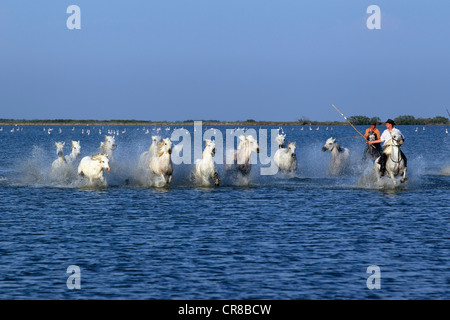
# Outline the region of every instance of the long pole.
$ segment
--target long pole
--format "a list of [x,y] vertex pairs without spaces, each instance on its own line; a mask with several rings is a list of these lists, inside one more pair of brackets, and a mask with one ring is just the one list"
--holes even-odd
[[448,114],[449,114],[450,117],[450,113],[448,109],[446,109]]
[[[332,105],[344,118],[353,128],[354,130],[358,132],[360,136],[364,138],[366,141],[366,139],[363,134],[360,133],[355,127],[347,118],[337,107],[332,104]],[[375,148],[375,146],[371,145],[369,145],[373,148]]]

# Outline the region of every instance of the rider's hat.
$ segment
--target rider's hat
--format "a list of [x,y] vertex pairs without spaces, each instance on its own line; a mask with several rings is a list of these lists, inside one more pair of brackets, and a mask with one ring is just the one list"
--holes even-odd
[[389,119],[385,122],[387,123],[391,123],[390,124],[395,126],[395,122],[391,119]]

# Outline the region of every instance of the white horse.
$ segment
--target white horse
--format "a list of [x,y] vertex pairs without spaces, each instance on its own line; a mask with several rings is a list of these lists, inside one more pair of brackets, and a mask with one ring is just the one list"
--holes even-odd
[[[396,185],[395,177],[402,174],[401,183],[405,182],[406,176],[407,168],[405,164],[405,160],[402,156],[402,154],[399,147],[403,144],[403,140],[401,136],[394,132],[391,132],[392,138],[387,146],[385,143],[383,153],[389,154],[386,161],[386,172],[392,180],[394,185]],[[380,173],[381,165],[379,164],[380,156],[375,162],[375,166],[374,168],[377,175],[378,182],[381,178],[381,171]]]
[[213,182],[217,187],[220,180],[216,171],[213,157],[216,151],[215,146],[215,142],[206,138],[205,145],[206,145],[202,155],[202,159],[196,160],[195,173],[194,177],[196,182],[204,186],[211,186]]
[[94,181],[99,182],[106,185],[106,182],[104,176],[104,169],[108,172],[110,171],[109,162],[108,156],[104,154],[100,153],[92,156],[87,156],[82,159],[78,167],[78,173],[80,176],[84,176],[88,178],[90,183],[94,183]]
[[107,155],[109,160],[111,161],[115,160],[113,158],[113,152],[116,148],[117,147],[114,136],[111,136],[105,135],[105,141],[100,143],[100,150],[103,154]]
[[68,164],[72,164],[81,154],[81,150],[80,141],[72,141],[71,145],[72,149],[72,151],[70,155],[65,156],[65,159]]
[[226,163],[225,170],[233,172],[239,172],[243,176],[248,176],[251,170],[250,155],[254,152],[259,153],[259,147],[256,140],[253,136],[249,135],[249,136],[240,135],[239,138],[240,142],[238,146],[237,150],[233,149],[227,150],[226,159]]
[[173,169],[173,165],[171,159],[172,147],[172,143],[170,139],[166,137],[162,142],[158,142],[155,155],[151,158],[149,162],[149,166],[151,173],[155,174],[161,177],[165,184],[170,184],[172,179]]
[[277,166],[284,174],[291,173],[295,173],[297,169],[297,161],[295,152],[296,146],[296,142],[291,143],[290,141],[287,148],[281,148],[277,150],[274,156],[274,162]]
[[56,171],[66,167],[67,165],[66,159],[65,158],[63,149],[65,145],[65,142],[57,142],[55,143],[56,149],[56,153],[58,157],[57,159],[53,161],[52,166],[52,173],[56,173]]
[[161,137],[159,136],[152,136],[152,143],[150,147],[149,146],[149,150],[141,154],[139,161],[138,167],[141,168],[148,168],[148,165],[150,160],[156,153],[157,146],[160,141],[161,141]]
[[284,134],[278,134],[276,138],[275,139],[278,143],[279,149],[284,148],[285,146],[285,140],[286,134],[282,135]]
[[323,152],[327,151],[331,151],[332,158],[330,164],[328,173],[331,175],[341,175],[347,167],[350,153],[348,148],[341,148],[334,138],[330,137],[322,148]]

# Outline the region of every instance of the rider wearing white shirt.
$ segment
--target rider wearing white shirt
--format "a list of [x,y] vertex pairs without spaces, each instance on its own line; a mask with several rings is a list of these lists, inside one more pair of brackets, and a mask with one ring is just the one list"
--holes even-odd
[[[401,137],[401,145],[405,139],[402,133],[396,128],[394,128],[395,124],[394,120],[388,119],[386,122],[386,130],[382,134],[379,140],[371,141],[366,142],[370,145],[374,143],[379,143],[383,142],[384,149],[382,154],[379,160],[379,164],[381,165],[380,171],[382,176],[385,174],[386,168],[386,162],[387,158],[390,153],[391,148],[387,148],[392,144],[392,133],[396,133],[397,135]],[[404,156],[403,152],[400,151],[405,163],[406,168],[407,160],[405,156]]]

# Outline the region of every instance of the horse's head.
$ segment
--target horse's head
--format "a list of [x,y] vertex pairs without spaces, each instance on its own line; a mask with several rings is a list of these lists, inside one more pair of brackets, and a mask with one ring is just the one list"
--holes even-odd
[[157,144],[159,149],[158,152],[158,156],[162,156],[165,153],[171,154],[172,152],[172,143],[170,139],[171,138],[166,138]]
[[256,140],[253,136],[250,135],[246,137],[246,143],[250,152],[254,152],[259,153],[260,151],[258,144]]
[[205,139],[205,152],[207,152],[211,154],[212,157],[214,155],[216,151],[216,147],[215,142],[209,139]]
[[323,152],[327,151],[331,151],[334,148],[336,139],[335,139],[331,137],[326,141],[326,142],[324,146],[323,145],[322,150]]
[[81,150],[80,141],[72,141],[71,148],[72,146],[73,153],[77,156],[81,154]]
[[392,131],[391,131],[392,145],[395,146],[401,146],[403,143],[403,137],[398,132]]
[[243,148],[244,144],[245,144],[246,138],[244,135],[241,135],[237,138],[239,138],[239,143],[237,148],[238,150],[242,148]]
[[274,139],[278,142],[279,148],[284,148],[285,146],[285,140],[286,134],[282,135],[284,134],[278,134],[276,138]]
[[107,155],[102,153],[100,153],[93,156],[92,155],[92,160],[95,161],[97,161],[100,165],[102,169],[104,169],[109,172],[110,171],[109,160]]
[[288,145],[287,150],[290,154],[291,152],[291,157],[295,158],[296,156],[295,152],[296,148],[296,142],[289,142]]
[[56,153],[58,157],[63,157],[64,155],[63,149],[65,144],[65,142],[57,142],[55,143],[56,149]]
[[116,148],[117,146],[115,142],[115,138],[116,137],[112,136],[105,135],[105,143],[104,145],[111,150],[117,149]]
[[161,137],[159,136],[152,136],[152,143],[156,143],[155,144],[159,142],[160,140],[161,142]]

